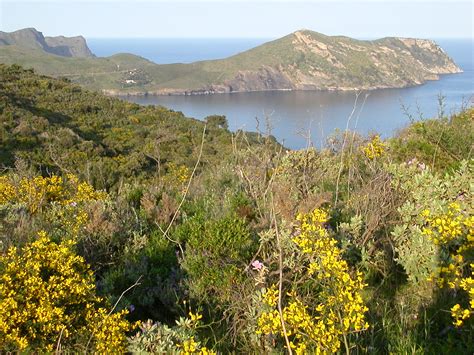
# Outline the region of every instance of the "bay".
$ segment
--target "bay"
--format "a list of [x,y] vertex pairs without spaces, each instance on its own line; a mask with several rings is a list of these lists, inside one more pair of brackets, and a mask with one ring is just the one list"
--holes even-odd
[[[383,137],[390,137],[413,120],[437,117],[441,115],[454,113],[465,107],[473,105],[474,87],[474,43],[472,39],[435,39],[463,70],[460,74],[444,75],[437,81],[431,81],[419,86],[400,89],[385,89],[358,93],[352,92],[300,91],[286,92],[261,92],[220,94],[205,96],[170,96],[124,97],[124,99],[144,105],[161,105],[177,111],[182,111],[186,116],[202,119],[212,114],[226,115],[231,130],[243,129],[252,131],[265,130],[265,121],[270,122],[273,135],[286,146],[293,149],[297,149],[307,146],[309,137],[312,144],[317,147],[323,146],[327,138],[337,130],[351,129],[363,134],[379,133]],[[91,50],[98,55],[108,55],[120,52],[130,52],[142,56],[158,63],[189,62],[197,60],[223,58],[255,46],[266,41],[265,39],[178,39],[110,40],[88,40]]]

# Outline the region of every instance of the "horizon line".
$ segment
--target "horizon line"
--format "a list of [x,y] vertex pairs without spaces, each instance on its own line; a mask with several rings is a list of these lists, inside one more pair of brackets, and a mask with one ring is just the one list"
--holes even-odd
[[[239,37],[235,36],[221,37],[211,37],[205,36],[201,37],[191,36],[179,36],[175,37],[159,36],[148,36],[144,37],[140,36],[120,37],[100,37],[80,35],[87,39],[255,39],[270,40],[282,38],[287,35],[271,37],[253,37],[245,36]],[[389,37],[400,38],[430,39],[470,39],[474,40],[474,36],[468,37],[433,37],[415,36],[393,35],[371,36],[355,36],[349,35],[340,34],[336,35],[326,35],[332,37],[347,37],[355,39],[367,40],[376,39],[380,39]],[[47,37],[56,37],[48,35]],[[290,34],[294,32],[290,32]]]

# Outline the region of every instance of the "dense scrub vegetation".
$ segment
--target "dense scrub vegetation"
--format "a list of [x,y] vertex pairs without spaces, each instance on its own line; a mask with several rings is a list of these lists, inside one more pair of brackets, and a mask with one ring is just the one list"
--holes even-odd
[[[109,189],[124,182],[145,180],[157,174],[164,174],[168,163],[190,166],[196,161],[204,126],[202,122],[187,118],[180,112],[176,112],[160,107],[144,107],[87,91],[65,80],[55,80],[26,71],[17,66],[0,65],[0,107],[2,115],[0,134],[2,149],[0,157],[4,166],[13,166],[17,158],[41,169],[41,173],[66,172],[73,173],[102,189]],[[232,149],[230,133],[222,127],[221,116],[210,116],[200,169],[204,166],[211,165],[228,155]],[[255,136],[250,134],[249,139],[254,142]]]
[[205,124],[161,107],[142,107],[86,91],[66,81],[47,78],[16,66],[0,66],[0,159],[3,169],[0,180],[0,348],[4,351],[98,351],[200,354],[217,353],[469,353],[474,347],[474,222],[473,177],[474,109],[468,109],[455,116],[416,122],[388,141],[347,132],[332,137],[324,150],[287,151],[266,134],[229,133],[224,117],[211,116]]

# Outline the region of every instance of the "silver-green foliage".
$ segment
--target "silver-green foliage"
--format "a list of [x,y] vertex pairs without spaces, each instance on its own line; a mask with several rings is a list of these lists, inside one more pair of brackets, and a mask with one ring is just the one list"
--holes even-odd
[[196,332],[191,319],[180,317],[180,319],[176,321],[176,325],[172,327],[166,325],[158,322],[154,323],[150,320],[143,323],[140,327],[140,331],[135,335],[129,339],[128,351],[134,354],[170,354],[178,353],[180,344],[196,336]]
[[392,234],[396,255],[396,261],[405,269],[409,282],[415,285],[423,283],[436,272],[438,265],[439,252],[438,248],[422,231],[424,222],[420,213],[428,208],[434,214],[442,212],[451,202],[460,201],[464,204],[471,204],[470,199],[474,191],[474,159],[463,161],[459,169],[453,173],[443,176],[416,162],[398,165],[393,165],[389,168],[393,174],[393,187],[400,190],[407,197],[404,203],[398,210],[403,221],[394,228]]

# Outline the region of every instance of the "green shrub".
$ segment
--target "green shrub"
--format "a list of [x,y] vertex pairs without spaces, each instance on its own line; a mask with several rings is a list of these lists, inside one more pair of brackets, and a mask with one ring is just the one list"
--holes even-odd
[[175,233],[180,239],[185,241],[185,252],[182,263],[182,267],[186,271],[190,294],[197,299],[206,299],[210,304],[211,301],[224,303],[229,301],[232,289],[241,281],[243,276],[241,270],[248,264],[257,248],[257,244],[255,239],[244,220],[235,216],[228,216],[217,220],[206,220],[200,216],[192,218],[181,225]]

